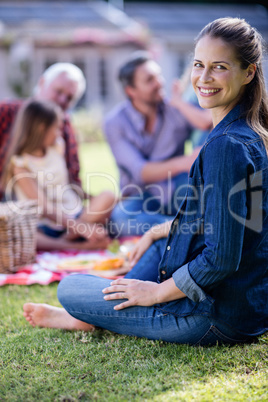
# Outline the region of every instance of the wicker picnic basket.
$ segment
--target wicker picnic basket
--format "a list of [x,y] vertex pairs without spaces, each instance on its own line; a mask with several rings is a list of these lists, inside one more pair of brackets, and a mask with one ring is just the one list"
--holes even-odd
[[19,267],[34,262],[36,254],[36,230],[38,217],[37,212],[37,205],[35,201],[25,201],[21,202],[17,201],[11,201],[4,203],[0,202],[0,273],[5,273],[16,272]]

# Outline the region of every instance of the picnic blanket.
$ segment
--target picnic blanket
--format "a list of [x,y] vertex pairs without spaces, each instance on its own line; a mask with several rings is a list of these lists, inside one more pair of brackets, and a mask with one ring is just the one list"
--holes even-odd
[[[99,276],[114,279],[123,276],[127,271],[126,266],[117,268],[110,270],[109,269],[101,270],[92,269],[87,262],[94,262],[103,261],[109,259],[115,259],[118,255],[108,250],[88,251],[67,250],[65,251],[41,252],[37,253],[36,262],[32,264],[21,267],[16,273],[8,274],[0,274],[0,286],[12,284],[21,285],[29,285],[34,284],[47,285],[55,281],[59,281],[68,275],[79,272],[82,273],[88,273]],[[132,238],[130,239],[121,241],[122,246],[137,242],[137,238]],[[83,266],[85,263],[85,269]]]

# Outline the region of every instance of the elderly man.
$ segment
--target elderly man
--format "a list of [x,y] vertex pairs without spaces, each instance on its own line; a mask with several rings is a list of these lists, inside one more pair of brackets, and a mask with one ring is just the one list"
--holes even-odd
[[[48,68],[41,77],[36,87],[34,96],[41,100],[53,101],[60,106],[63,111],[65,112],[80,99],[84,92],[86,84],[84,76],[81,70],[73,64],[67,63],[56,63]],[[8,101],[0,102],[0,178],[2,173],[7,150],[10,140],[12,124],[19,109],[23,102],[19,100]],[[79,172],[79,164],[77,150],[77,145],[74,132],[69,119],[68,115],[64,113],[64,117],[62,129],[62,135],[66,144],[66,152],[65,156],[69,174],[70,182],[80,185],[80,180],[78,176]]]
[[146,52],[138,52],[125,64],[120,68],[119,77],[128,99],[110,112],[105,121],[104,128],[107,139],[115,158],[120,174],[120,184],[122,199],[112,212],[110,229],[113,234],[120,235],[130,235],[143,234],[153,225],[169,220],[175,214],[186,191],[189,170],[198,153],[199,149],[189,156],[184,156],[184,143],[189,138],[193,129],[197,126],[196,122],[207,120],[207,129],[211,123],[211,119],[203,116],[197,119],[195,113],[200,113],[200,109],[193,105],[184,102],[184,112],[173,106],[164,99],[163,86],[163,79],[160,67]]

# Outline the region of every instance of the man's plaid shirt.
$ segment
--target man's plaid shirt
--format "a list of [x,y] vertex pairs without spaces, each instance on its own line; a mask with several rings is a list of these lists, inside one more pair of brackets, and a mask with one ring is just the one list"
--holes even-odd
[[[19,109],[23,102],[17,100],[15,101],[1,102],[0,105],[0,177],[1,177],[3,170],[6,155],[10,141],[12,125],[15,119],[15,117]],[[67,166],[69,173],[69,177],[70,183],[77,184],[81,187],[81,182],[79,178],[79,172],[80,168],[79,164],[77,144],[74,132],[69,119],[68,116],[65,115],[63,123],[63,129],[62,136],[65,141],[66,145],[66,149],[65,156]],[[0,190],[0,199],[2,198],[1,189]]]

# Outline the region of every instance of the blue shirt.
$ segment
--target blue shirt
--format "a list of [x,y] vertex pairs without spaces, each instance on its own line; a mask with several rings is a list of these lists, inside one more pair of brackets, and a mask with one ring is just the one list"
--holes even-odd
[[[184,153],[184,146],[185,140],[189,138],[193,127],[187,121],[179,111],[166,102],[160,103],[155,126],[153,132],[149,133],[145,131],[145,117],[138,111],[133,106],[131,102],[127,100],[112,110],[105,120],[104,127],[105,134],[114,156],[120,173],[120,188],[124,196],[132,195],[137,193],[137,186],[143,191],[147,190],[154,195],[159,196],[159,189],[144,183],[142,177],[142,170],[147,162],[157,162],[166,160]],[[166,203],[171,197],[175,188],[169,188],[174,185],[167,180],[157,183],[162,189],[162,193],[165,197]]]
[[191,169],[187,195],[172,224],[165,251],[159,266],[159,279],[160,283],[172,276],[178,288],[188,297],[173,302],[160,304],[157,308],[181,316],[205,314],[219,320],[246,335],[258,335],[268,330],[268,159],[264,145],[259,135],[252,130],[241,116],[240,106],[236,106],[211,132]]

